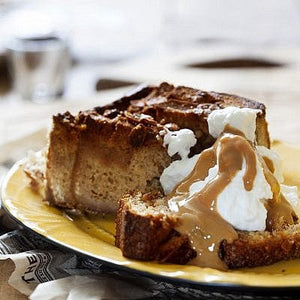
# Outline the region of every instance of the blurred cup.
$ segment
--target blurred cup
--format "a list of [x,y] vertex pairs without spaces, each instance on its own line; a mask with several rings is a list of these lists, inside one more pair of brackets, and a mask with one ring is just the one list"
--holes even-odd
[[70,58],[68,46],[65,38],[56,34],[42,34],[44,35],[22,36],[16,36],[11,39],[7,46],[15,90],[25,99],[40,103],[48,102],[59,97],[63,94],[65,80],[67,71],[70,65]]

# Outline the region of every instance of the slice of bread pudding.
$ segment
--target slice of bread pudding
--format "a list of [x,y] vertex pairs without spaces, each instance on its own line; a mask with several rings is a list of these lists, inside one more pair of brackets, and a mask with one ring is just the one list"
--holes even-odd
[[[46,158],[46,165],[44,173],[32,166],[24,169],[33,181],[36,190],[45,185],[45,200],[52,205],[93,213],[117,213],[115,243],[127,258],[183,264],[189,263],[200,266],[221,269],[259,266],[271,264],[280,260],[300,257],[300,232],[294,202],[295,191],[283,185],[275,153],[269,150],[270,144],[264,105],[260,103],[233,95],[205,91],[163,83],[158,86],[147,86],[109,105],[82,112],[75,117],[68,112],[54,116]],[[230,186],[230,193],[225,192]]]
[[[169,210],[166,199],[156,193],[143,195],[137,192],[124,195],[119,204],[117,219],[116,245],[121,249],[125,257],[147,261],[152,260],[156,260],[162,262],[181,264],[186,264],[192,260],[197,256],[197,252],[193,249],[188,236],[181,234],[175,229],[179,221],[177,214]],[[230,242],[223,240],[218,247],[218,253],[219,257],[229,269],[269,265],[279,261],[300,258],[300,225],[296,224],[273,231],[237,231],[237,238]]]
[[270,143],[265,115],[265,106],[260,103],[233,95],[208,92],[182,86],[176,87],[167,83],[163,83],[158,86],[148,86],[109,105],[82,112],[75,116],[68,113],[60,114],[53,117],[53,125],[50,135],[46,171],[46,201],[54,205],[69,208],[74,208],[84,211],[97,213],[102,212],[116,212],[118,203],[123,194],[131,190],[137,190],[145,193],[155,190],[162,191],[159,179],[163,171],[173,160],[177,159],[176,155],[172,157],[168,155],[167,150],[163,145],[163,139],[160,134],[167,127],[169,131],[184,128],[192,129],[198,141],[191,150],[191,155],[198,153],[212,145],[215,139],[210,136],[208,130],[207,117],[212,111],[222,109],[229,106],[246,107],[260,110],[256,120],[256,140],[259,145],[269,147]]

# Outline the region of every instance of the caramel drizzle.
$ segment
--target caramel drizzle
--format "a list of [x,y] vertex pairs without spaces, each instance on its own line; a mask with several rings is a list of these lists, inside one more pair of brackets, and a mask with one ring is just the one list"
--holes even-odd
[[[297,223],[298,218],[293,208],[289,202],[285,198],[281,192],[279,183],[273,174],[274,172],[274,168],[273,164],[270,160],[266,160],[266,156],[259,160],[261,161],[263,168],[264,174],[267,181],[270,184],[273,195],[273,198],[266,201],[265,206],[267,210],[266,230],[271,232],[275,230],[279,230],[284,228],[289,225],[293,225],[293,224]],[[269,169],[270,162],[272,164]]]
[[[243,178],[244,187],[248,191],[252,190],[256,174],[256,156],[254,147],[239,130],[226,126],[224,132],[232,134],[227,136],[223,134],[218,138],[213,147],[202,152],[191,174],[175,188],[168,198],[170,202],[177,203],[178,213],[180,217],[181,221],[180,225],[176,228],[180,233],[188,235],[192,246],[197,252],[197,257],[189,263],[203,267],[211,267],[219,269],[226,270],[228,266],[218,257],[219,245],[222,240],[226,240],[230,243],[239,236],[233,227],[219,215],[216,209],[216,200],[220,194],[242,168],[244,160],[246,163],[246,169]],[[280,186],[273,174],[274,166],[270,172],[267,164],[271,167],[269,162],[266,163],[262,158],[261,160],[265,176],[272,189],[273,195],[273,199],[268,200],[265,206],[268,211],[266,224],[267,230],[273,230],[277,228],[278,220],[282,220],[279,224],[294,224],[295,218],[295,214],[291,206],[280,192]],[[189,194],[189,189],[192,184],[198,181],[203,181],[208,175],[209,169],[215,166],[217,162],[217,153],[219,147],[219,170],[217,176],[212,180],[200,191],[192,195]]]
[[268,169],[273,173],[274,173],[275,169],[274,164],[273,166],[273,161],[267,157],[265,156],[263,156],[263,159]]

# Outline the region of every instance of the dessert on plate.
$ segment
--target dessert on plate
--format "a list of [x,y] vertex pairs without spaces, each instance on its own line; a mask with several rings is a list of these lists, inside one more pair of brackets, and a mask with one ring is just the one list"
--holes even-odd
[[162,83],[158,86],[147,86],[109,105],[82,112],[75,116],[67,112],[53,117],[53,125],[49,138],[49,146],[45,153],[44,171],[41,161],[43,155],[31,157],[25,167],[25,172],[32,178],[32,185],[36,190],[44,185],[44,198],[49,204],[90,213],[116,213],[116,244],[127,258],[196,265],[221,269],[268,265],[280,260],[300,257],[300,234],[296,210],[298,203],[297,188],[284,185],[279,156],[270,149],[270,141],[267,127],[265,105],[237,96],[194,89]]

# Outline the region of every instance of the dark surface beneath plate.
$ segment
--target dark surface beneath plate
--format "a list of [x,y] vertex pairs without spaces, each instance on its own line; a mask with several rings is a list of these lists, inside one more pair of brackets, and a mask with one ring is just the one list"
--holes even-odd
[[133,85],[137,85],[139,83],[135,82],[122,80],[115,79],[103,78],[98,80],[95,87],[97,91],[107,90],[117,88],[129,86]]
[[209,69],[238,69],[245,68],[243,69],[252,68],[250,69],[257,68],[274,68],[283,67],[284,65],[283,63],[277,62],[262,58],[240,57],[236,57],[238,58],[222,59],[203,62],[197,62],[186,65],[186,67],[192,68]]
[[25,225],[13,215],[10,212],[4,205],[2,205],[7,215],[19,225],[38,236],[43,240],[61,250],[74,254],[83,259],[87,258],[94,261],[100,262],[104,267],[103,272],[110,274],[115,274],[117,270],[118,276],[127,278],[126,276],[131,277],[136,274],[137,281],[142,276],[149,278],[155,281],[162,291],[154,298],[157,299],[243,299],[247,300],[256,299],[300,299],[300,287],[280,287],[276,288],[272,287],[256,287],[239,285],[222,283],[201,283],[183,279],[157,275],[142,271],[133,269],[112,263],[96,258],[91,255],[84,254],[78,250],[74,250],[65,245],[63,245],[44,236]]
[[11,90],[12,86],[12,79],[9,70],[9,66],[7,58],[5,55],[0,55],[0,95],[3,95],[7,93]]

